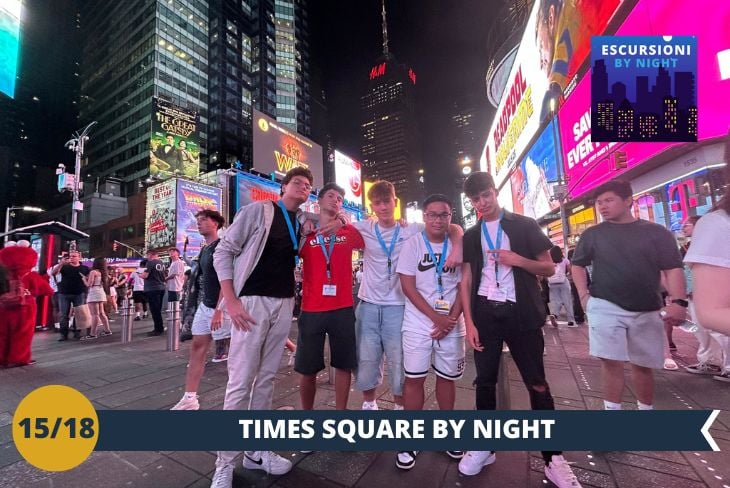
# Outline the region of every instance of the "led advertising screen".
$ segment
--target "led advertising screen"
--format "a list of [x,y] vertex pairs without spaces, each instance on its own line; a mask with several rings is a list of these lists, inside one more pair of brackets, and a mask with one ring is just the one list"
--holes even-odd
[[196,130],[198,126],[198,113],[177,106],[158,98],[154,98],[153,107],[150,147],[150,175],[162,179],[178,176],[196,177],[200,171],[200,151],[199,142]]
[[301,166],[309,168],[314,177],[314,186],[319,187],[323,185],[323,152],[321,146],[289,129],[270,117],[269,117],[254,109],[253,120],[253,169],[261,173],[268,174],[274,173],[278,178],[282,178],[292,167]]
[[335,183],[345,190],[345,201],[361,204],[363,200],[361,173],[361,163],[336,150],[334,154],[335,160],[334,165],[335,173]]
[[0,4],[0,92],[5,94],[10,97],[14,97],[19,54],[20,30],[20,19],[22,7],[22,0],[3,0]]
[[182,252],[186,238],[188,239],[187,251],[189,256],[197,255],[203,244],[204,240],[198,232],[195,214],[202,209],[222,210],[221,199],[221,189],[185,180],[177,180],[177,201],[176,216],[177,220],[176,235],[176,247]]
[[552,187],[558,180],[558,163],[556,159],[556,152],[554,132],[556,128],[551,124],[546,127],[532,146],[510,177],[512,190],[513,212],[521,214],[536,219],[542,217],[558,207],[559,203],[551,198],[553,192]]
[[544,120],[551,114],[551,99],[558,108],[565,95],[574,86],[571,82],[590,50],[590,37],[601,33],[620,4],[620,0],[588,0],[580,2],[556,2],[548,0],[537,0],[531,13],[504,92],[488,135],[486,145],[480,159],[480,169],[492,173],[498,188],[504,182]]
[[477,224],[478,218],[476,210],[473,206],[470,200],[463,191],[460,195],[462,220],[462,224],[465,230],[470,228]]
[[176,207],[175,203],[176,195],[176,179],[172,179],[147,188],[146,200],[145,235],[145,247],[148,249],[157,249],[174,246],[175,242]]

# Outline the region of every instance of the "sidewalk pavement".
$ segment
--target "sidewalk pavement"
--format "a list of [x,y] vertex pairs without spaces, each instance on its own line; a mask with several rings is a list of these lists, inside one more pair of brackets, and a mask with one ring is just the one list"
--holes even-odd
[[[98,409],[168,409],[181,398],[190,342],[183,343],[179,351],[166,353],[166,337],[145,337],[152,327],[150,319],[136,323],[133,343],[120,344],[120,316],[114,316],[113,335],[90,342],[58,342],[54,332],[38,332],[33,343],[36,365],[0,371],[0,486],[17,488],[36,487],[209,487],[216,455],[210,452],[96,452],[79,467],[67,472],[52,473],[39,470],[24,462],[12,443],[11,424],[13,411],[26,393],[46,384],[64,384],[82,391]],[[703,376],[680,372],[659,371],[656,377],[656,409],[723,409],[711,432],[724,452],[568,452],[564,453],[584,487],[730,488],[730,385]],[[282,478],[244,469],[238,463],[233,487],[320,488],[358,488],[416,486],[420,488],[523,487],[553,486],[544,477],[540,452],[498,452],[498,461],[474,477],[459,475],[456,462],[439,452],[421,452],[413,469],[405,473],[396,469],[394,452],[316,452],[306,455],[296,452],[280,452],[294,463],[294,469]],[[545,327],[547,377],[558,409],[602,409],[599,361],[588,356],[588,327]],[[199,391],[202,409],[222,409],[227,378],[226,363],[208,363]],[[298,377],[288,365],[285,353],[276,379],[274,409],[299,409]],[[457,385],[456,409],[474,408],[474,392],[471,383],[475,375],[472,353],[468,350],[465,376]],[[511,404],[513,409],[529,409],[528,394],[511,359],[509,373]],[[674,356],[680,366],[693,363],[697,344],[692,335],[676,330],[675,339],[680,351]],[[334,409],[334,391],[325,370],[319,376],[315,409]],[[432,375],[426,382],[426,409],[437,409],[434,391],[435,381]],[[393,396],[384,388],[378,400],[381,409],[393,408]],[[625,409],[636,409],[636,402],[629,385],[623,400]],[[348,407],[358,410],[362,396],[353,391]],[[292,323],[291,338],[296,337],[296,322]]]

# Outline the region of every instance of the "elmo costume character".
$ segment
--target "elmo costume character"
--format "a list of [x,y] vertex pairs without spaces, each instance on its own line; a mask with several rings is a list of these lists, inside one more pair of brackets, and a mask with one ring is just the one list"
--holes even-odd
[[31,248],[28,241],[8,242],[0,252],[0,263],[7,269],[7,292],[0,295],[0,367],[10,367],[27,365],[32,363],[31,354],[31,344],[35,328],[36,316],[36,297],[44,295],[52,295],[53,291],[46,279],[36,272],[32,271],[38,259],[37,253]]

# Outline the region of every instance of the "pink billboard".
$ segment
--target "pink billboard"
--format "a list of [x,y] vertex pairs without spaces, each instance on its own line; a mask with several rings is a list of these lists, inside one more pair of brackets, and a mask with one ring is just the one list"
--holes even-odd
[[[724,95],[730,92],[730,77],[721,75],[720,52],[730,49],[730,32],[726,27],[730,22],[730,2],[718,2],[714,0],[698,0],[691,2],[680,0],[640,0],[616,34],[621,35],[696,35],[698,39],[698,141],[725,135],[730,127],[730,97]],[[665,143],[593,143],[590,139],[590,76],[586,75],[560,109],[559,122],[568,185],[571,198],[579,197],[604,182],[614,178],[670,147],[677,144]],[[626,155],[626,168],[616,171],[610,169],[617,149]]]

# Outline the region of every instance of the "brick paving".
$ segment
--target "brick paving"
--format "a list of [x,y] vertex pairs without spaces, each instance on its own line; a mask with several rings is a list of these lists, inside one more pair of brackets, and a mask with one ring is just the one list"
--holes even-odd
[[[39,470],[24,462],[12,444],[11,423],[13,411],[23,396],[37,387],[49,384],[65,384],[82,391],[98,409],[168,409],[182,395],[189,342],[175,352],[165,352],[165,337],[147,338],[144,334],[151,329],[151,321],[135,322],[134,342],[120,344],[120,317],[115,317],[113,336],[89,342],[57,342],[54,332],[38,332],[34,342],[36,365],[0,371],[0,487],[209,487],[214,466],[214,454],[209,452],[96,452],[77,469],[56,474]],[[723,452],[565,452],[584,487],[730,488],[730,386],[707,377],[680,372],[661,371],[656,376],[656,407],[660,409],[724,409],[711,431]],[[420,488],[523,487],[551,486],[542,473],[542,459],[538,452],[499,452],[498,461],[473,478],[459,475],[456,463],[440,452],[421,452],[413,470],[401,473],[395,466],[393,452],[317,452],[306,455],[296,452],[283,452],[296,466],[288,475],[277,477],[236,467],[234,487],[329,488],[365,488],[415,486]],[[586,327],[545,327],[547,377],[558,409],[601,409],[600,363],[588,355]],[[226,365],[209,363],[200,388],[201,408],[222,409],[226,379]],[[276,381],[274,409],[299,408],[297,378],[284,355]],[[471,384],[475,372],[470,352],[464,378],[458,385],[456,408],[473,409],[474,393]],[[512,409],[529,409],[529,399],[514,364],[509,360],[509,384]],[[697,343],[691,335],[678,330],[674,337],[680,351],[674,357],[681,366],[693,362]],[[320,375],[316,409],[334,409],[334,392],[325,371]],[[426,382],[426,408],[437,409],[434,391],[434,377]],[[392,408],[392,395],[384,388],[378,399],[381,408]],[[624,408],[635,408],[636,402],[629,386],[624,395]],[[349,408],[360,408],[360,394],[352,393]],[[292,337],[296,337],[296,322],[292,322]]]

